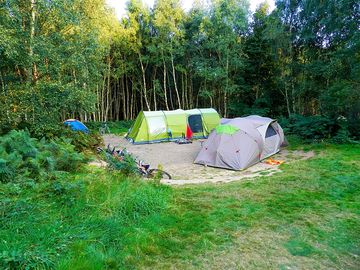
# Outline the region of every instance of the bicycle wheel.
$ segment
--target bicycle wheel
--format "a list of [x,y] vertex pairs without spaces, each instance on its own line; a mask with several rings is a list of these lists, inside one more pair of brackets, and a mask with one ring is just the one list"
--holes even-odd
[[150,169],[148,172],[148,176],[149,178],[160,177],[162,179],[171,179],[171,175],[168,173],[162,170],[156,169]]

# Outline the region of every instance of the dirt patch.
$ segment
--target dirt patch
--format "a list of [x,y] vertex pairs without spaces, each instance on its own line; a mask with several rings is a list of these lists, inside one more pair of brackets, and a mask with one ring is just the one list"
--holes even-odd
[[[170,173],[173,179],[169,180],[163,179],[161,182],[165,184],[177,185],[192,184],[209,183],[228,182],[237,181],[246,178],[251,178],[261,176],[269,176],[280,171],[279,166],[271,165],[261,162],[243,171],[235,171],[209,167],[193,164],[193,162],[201,148],[201,146],[204,140],[197,140],[190,144],[186,144],[180,145],[173,142],[139,145],[134,145],[128,142],[125,138],[114,135],[103,135],[105,145],[109,145],[117,149],[121,149],[125,148],[136,157],[150,164],[152,168],[161,168]],[[283,160],[287,163],[295,160],[306,159],[313,157],[315,152],[311,151],[307,152],[297,150],[291,151],[284,149],[273,157],[274,159]]]

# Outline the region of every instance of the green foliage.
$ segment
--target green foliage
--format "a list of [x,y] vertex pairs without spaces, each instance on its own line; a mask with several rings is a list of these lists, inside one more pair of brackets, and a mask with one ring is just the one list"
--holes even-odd
[[84,156],[78,153],[74,150],[74,146],[67,141],[58,139],[56,140],[46,141],[45,139],[39,140],[30,137],[29,133],[26,131],[17,131],[13,130],[4,136],[0,137],[0,154],[2,158],[0,160],[0,182],[15,182],[40,181],[56,177],[57,173],[63,171],[72,172],[77,170],[84,161]]
[[[111,133],[114,134],[121,134],[121,135],[127,132],[132,125],[133,124],[133,120],[125,120],[121,121],[113,121],[105,122],[110,130]],[[98,133],[103,124],[103,122],[86,122],[86,126],[90,129],[92,133]]]
[[124,190],[123,191],[124,196],[120,198],[114,198],[114,201],[112,201],[112,205],[117,214],[122,217],[124,221],[128,223],[139,222],[148,216],[156,214],[162,211],[167,208],[167,200],[164,200],[164,196],[166,193],[166,187],[149,184],[150,185],[141,185],[133,191],[134,185],[123,186]]
[[138,168],[135,160],[133,156],[129,154],[125,154],[125,155],[120,157],[116,156],[112,156],[112,155],[108,153],[103,153],[103,157],[108,164],[108,169],[113,170],[119,171],[123,174],[129,176],[129,175],[133,175],[133,176],[138,173]]
[[[28,128],[32,136],[52,138],[58,134],[61,120],[68,118],[77,118],[89,121],[108,121],[134,118],[140,110],[153,110],[204,107],[213,106],[225,117],[235,117],[251,114],[258,114],[275,118],[284,115],[324,115],[330,119],[346,118],[349,124],[346,128],[341,127],[331,135],[336,142],[347,141],[346,134],[352,139],[359,139],[360,108],[359,73],[359,5],[354,1],[323,0],[320,4],[313,0],[298,1],[278,0],[274,11],[270,12],[267,2],[260,4],[251,16],[248,1],[234,0],[221,0],[211,1],[205,5],[200,1],[195,1],[192,9],[187,13],[182,9],[180,0],[158,0],[151,9],[138,0],[132,0],[127,3],[127,14],[119,22],[105,4],[106,0],[68,0],[57,3],[41,0],[37,0],[34,8],[31,1],[9,0],[0,5],[0,56],[2,60],[0,66],[0,133],[4,134],[13,129]],[[120,122],[119,126],[109,127],[114,134],[126,132],[126,124]],[[99,127],[95,123],[90,125],[96,133]],[[324,131],[319,130],[317,137],[325,136]]]
[[347,129],[349,132],[351,136],[354,140],[360,141],[360,123],[359,119],[358,119],[354,117],[348,120]]
[[252,269],[256,258],[256,267],[267,268],[270,262],[278,269],[297,268],[338,268],[357,269],[359,249],[360,244],[358,236],[360,232],[359,206],[359,145],[298,145],[297,151],[305,147],[309,150],[321,149],[322,153],[310,159],[286,163],[281,166],[282,172],[271,176],[219,185],[188,186],[172,188],[134,179],[126,179],[123,175],[85,167],[82,171],[72,174],[65,174],[56,181],[43,181],[36,187],[20,193],[16,192],[16,184],[0,184],[0,239],[0,267],[6,269],[11,267],[27,269],[140,269],[149,267],[159,269],[170,267],[192,269],[227,268],[230,263],[244,269]]
[[300,115],[291,115],[288,119],[284,118],[280,119],[280,123],[284,129],[286,134],[293,134],[307,140],[312,140],[316,141],[326,139],[330,139],[334,135],[337,128],[337,123],[329,118],[322,116],[311,116],[307,117]]
[[39,184],[37,188],[22,193],[20,201],[17,194],[10,193],[13,187],[9,184],[1,184],[0,224],[1,224],[0,236],[2,240],[0,244],[0,265],[2,269],[50,269],[58,268],[65,269],[82,269],[127,268],[127,253],[141,240],[128,236],[135,234],[138,228],[167,209],[172,191],[167,187],[126,178],[120,174],[111,174],[98,170],[85,170],[72,175],[67,174],[55,181],[45,181]]
[[12,129],[28,129],[32,135],[39,138],[43,137],[54,138],[61,132],[62,124],[60,120],[64,112],[74,111],[72,107],[82,110],[87,110],[91,109],[94,103],[93,97],[89,94],[86,101],[76,100],[72,95],[83,95],[86,93],[78,93],[76,89],[70,85],[45,82],[41,82],[36,85],[14,84],[9,84],[6,91],[7,95],[0,97],[4,105],[0,109],[1,114],[0,121],[1,126],[0,133],[4,134]]
[[42,0],[21,2],[10,0],[0,4],[0,29],[0,34],[2,38],[0,42],[0,101],[2,105],[0,109],[0,134],[4,134],[13,128],[22,129],[27,127],[33,136],[40,137],[45,136],[49,138],[57,135],[61,120],[91,113],[95,110],[96,96],[94,91],[102,74],[102,58],[108,45],[107,31],[112,28],[108,25],[114,17],[110,11],[104,7],[105,3],[101,0],[71,1],[67,0],[57,3]]
[[335,120],[325,116],[315,115],[317,116],[305,116],[293,114],[288,118],[279,118],[280,123],[284,129],[285,133],[289,135],[294,135],[298,136],[303,139],[309,141],[317,141],[326,140],[330,141],[334,143],[345,143],[356,142],[351,139],[353,135],[349,132],[349,128],[348,121],[344,118],[339,118]]
[[73,131],[69,128],[64,128],[63,126],[60,133],[55,136],[58,138],[64,138],[69,141],[72,145],[74,145],[76,151],[81,152],[85,152],[83,151],[89,150],[94,152],[96,148],[102,144],[103,142],[102,138],[99,134],[95,132],[91,132],[88,134],[78,131]]

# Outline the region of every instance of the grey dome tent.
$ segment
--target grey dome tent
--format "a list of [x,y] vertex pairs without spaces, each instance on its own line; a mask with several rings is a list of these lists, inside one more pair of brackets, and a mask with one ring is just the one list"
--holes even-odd
[[247,168],[272,155],[278,152],[285,141],[283,130],[276,120],[270,118],[253,115],[248,117],[229,119],[225,118],[221,119],[221,125],[217,126],[210,134],[207,141],[203,145],[194,163],[210,166],[236,170],[241,170]]

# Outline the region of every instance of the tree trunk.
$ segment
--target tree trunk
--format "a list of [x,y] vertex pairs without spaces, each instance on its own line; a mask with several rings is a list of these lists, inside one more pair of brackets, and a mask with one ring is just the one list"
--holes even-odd
[[[130,100],[132,97],[132,96],[130,97],[129,85],[129,81],[127,77],[128,76],[125,76],[126,92],[126,116],[127,118],[125,119],[129,120],[131,117],[131,109],[132,109],[130,105]],[[131,101],[132,103],[132,100]]]
[[194,104],[194,100],[193,87],[192,75],[190,73],[190,79],[189,94],[189,109],[192,109]]
[[295,92],[295,88],[293,79],[292,78],[291,87],[292,103],[292,107],[293,113],[296,113],[296,105]]
[[167,81],[168,85],[169,93],[170,106],[169,106],[172,111],[174,109],[173,98],[171,89],[170,80]]
[[106,106],[104,116],[104,121],[106,122],[108,120],[108,116],[111,103],[110,105],[111,96],[110,98],[111,92],[110,86],[111,74],[111,58],[109,54],[108,58],[108,62],[107,79],[107,84],[106,101]]
[[291,114],[290,108],[290,104],[288,94],[288,88],[286,84],[285,87],[285,95],[286,103],[288,114],[289,117]]
[[166,79],[166,66],[164,56],[163,57],[163,86],[164,94],[166,109],[169,110],[167,95]]
[[150,108],[150,106],[148,100],[147,94],[147,90],[145,69],[142,60],[141,55],[142,54],[138,53],[140,63],[142,72],[143,86],[143,92],[146,105],[148,111],[152,110]]
[[188,90],[188,82],[187,71],[185,71],[185,77],[184,81],[185,83],[184,87],[185,95],[184,93],[185,97],[185,109],[189,109],[189,105]]
[[226,87],[224,93],[224,117],[227,117],[227,96],[229,84],[229,53],[227,50],[226,67],[226,77],[227,75],[226,82]]
[[123,93],[119,90],[122,89],[121,86],[120,82],[122,82],[122,80],[118,79],[118,90],[117,94],[116,109],[116,120],[119,121],[120,119],[120,115],[121,99],[121,93]]
[[5,86],[4,79],[3,78],[2,71],[0,71],[0,76],[1,84],[2,94],[5,95],[6,95]]
[[133,115],[135,114],[135,110],[136,102],[134,105],[134,100],[136,100],[136,91],[131,91],[132,95],[131,96],[130,109],[129,107],[130,111],[130,119],[133,119]]
[[126,83],[124,79],[125,78],[127,77],[123,76],[121,79],[122,93],[123,114],[123,118],[126,120],[127,120],[126,111],[126,97],[125,86],[124,84]]
[[105,86],[106,76],[104,75],[102,88],[101,95],[101,114],[100,121],[104,121],[104,117],[105,105]]
[[176,77],[176,75],[174,66],[173,55],[171,51],[171,60],[172,68],[173,78],[175,90],[177,96],[178,104],[178,108],[180,109],[182,108],[179,94],[177,86]]
[[157,106],[156,93],[156,87],[155,82],[157,69],[156,67],[154,72],[153,79],[153,92],[154,104],[154,108],[155,112],[157,110]]
[[36,0],[30,0],[31,15],[30,18],[30,30],[29,49],[29,56],[31,63],[31,67],[30,69],[31,71],[28,77],[29,81],[35,83],[37,83],[36,82],[38,78],[37,68],[36,64],[33,60],[33,54],[34,54],[33,50],[33,46],[35,34],[35,30],[36,10]]
[[185,74],[181,73],[181,98],[184,109],[186,108],[185,99],[184,83],[184,75]]
[[94,113],[94,121],[99,121],[100,115],[100,104],[101,100],[100,99],[99,86],[97,83],[96,88],[96,95],[97,99],[96,110]]
[[[143,92],[141,91],[139,91],[140,95],[140,103],[141,111],[145,110],[144,109],[143,100]],[[135,90],[136,92],[136,89]]]

